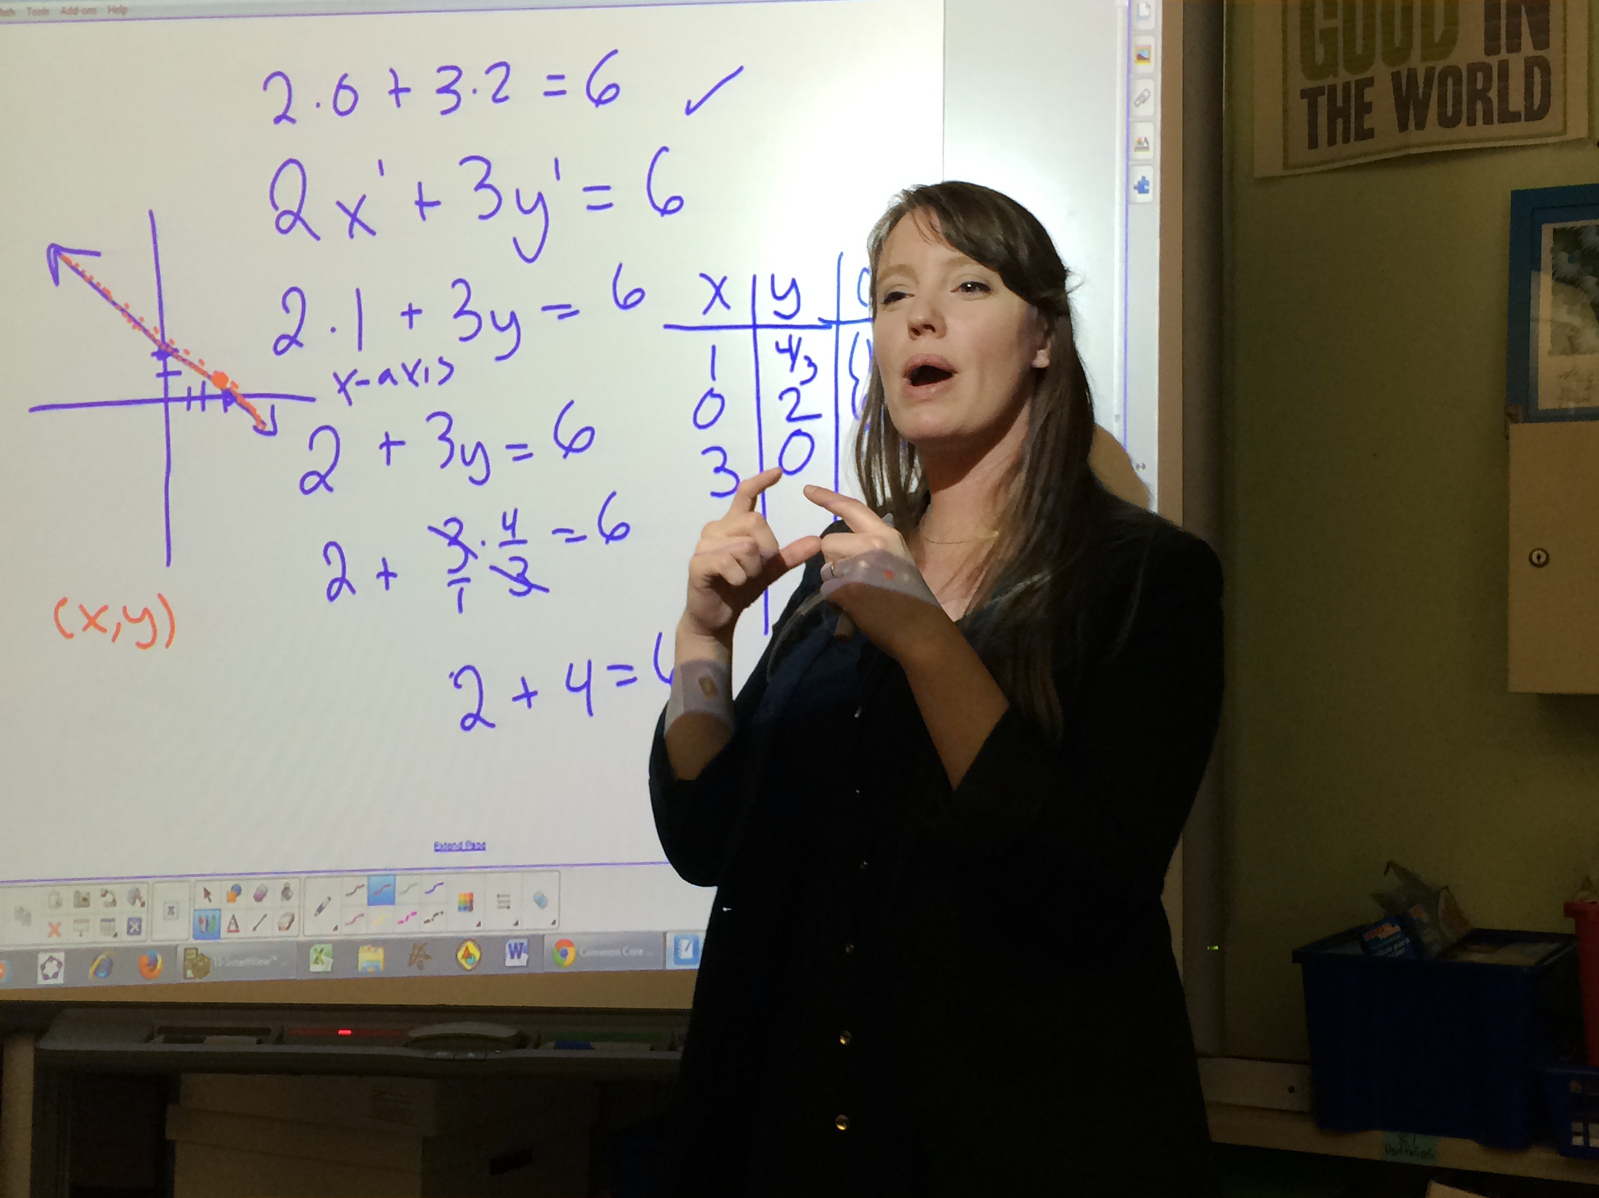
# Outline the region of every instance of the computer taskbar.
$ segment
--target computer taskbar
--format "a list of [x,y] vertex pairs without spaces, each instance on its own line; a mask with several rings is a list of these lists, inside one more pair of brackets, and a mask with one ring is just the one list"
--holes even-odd
[[107,947],[56,947],[0,950],[0,991],[57,987],[133,986],[172,983],[338,978],[454,976],[637,970],[695,969],[699,964],[702,930],[667,932],[434,935],[161,944],[125,944]]

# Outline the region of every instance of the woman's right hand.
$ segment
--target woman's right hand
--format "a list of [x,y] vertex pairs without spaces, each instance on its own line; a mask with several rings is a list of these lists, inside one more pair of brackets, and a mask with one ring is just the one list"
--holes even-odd
[[765,518],[756,509],[757,497],[784,475],[782,468],[778,465],[740,482],[726,515],[705,525],[690,562],[686,605],[678,636],[706,642],[715,641],[729,658],[737,617],[779,577],[821,551],[821,539],[816,534],[802,537],[780,548]]

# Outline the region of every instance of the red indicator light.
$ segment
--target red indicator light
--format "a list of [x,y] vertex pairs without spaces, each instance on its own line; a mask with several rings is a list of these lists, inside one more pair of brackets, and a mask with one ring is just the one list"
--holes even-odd
[[352,1029],[346,1028],[340,1028],[337,1032],[338,1035],[343,1036],[349,1036],[353,1034]]

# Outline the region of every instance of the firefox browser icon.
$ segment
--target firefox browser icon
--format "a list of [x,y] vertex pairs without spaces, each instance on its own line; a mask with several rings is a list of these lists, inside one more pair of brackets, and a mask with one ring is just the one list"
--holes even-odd
[[553,948],[552,956],[554,963],[563,968],[570,967],[576,961],[576,953],[575,944],[568,937],[557,940]]

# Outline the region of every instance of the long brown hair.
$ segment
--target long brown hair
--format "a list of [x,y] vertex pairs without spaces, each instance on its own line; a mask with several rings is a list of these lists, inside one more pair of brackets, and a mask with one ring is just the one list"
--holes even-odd
[[[895,225],[908,216],[923,222],[956,250],[998,274],[1005,285],[1039,312],[1049,331],[1050,365],[1035,369],[1024,446],[1001,487],[998,534],[970,567],[977,580],[972,601],[959,623],[1010,701],[1055,740],[1062,735],[1064,716],[1052,675],[1058,640],[1065,631],[1062,616],[1084,592],[1091,550],[1102,542],[1131,535],[1158,518],[1109,494],[1088,466],[1095,425],[1089,384],[1074,338],[1067,270],[1042,224],[1023,206],[1000,192],[968,182],[948,181],[904,190],[874,226],[867,247],[873,279],[872,310],[875,318],[878,298],[875,283],[884,246]],[[916,528],[931,499],[915,446],[901,438],[886,404],[881,373],[874,365],[856,429],[854,458],[866,505],[903,532]]]

